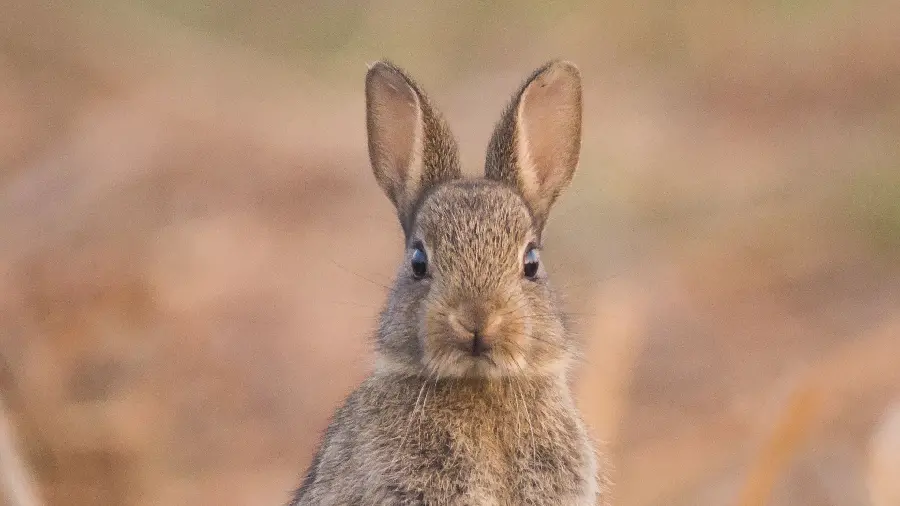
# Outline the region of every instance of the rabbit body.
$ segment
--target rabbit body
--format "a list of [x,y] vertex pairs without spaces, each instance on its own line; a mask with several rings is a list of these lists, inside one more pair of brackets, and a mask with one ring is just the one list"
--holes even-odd
[[334,417],[334,427],[328,431],[307,487],[296,505],[332,504],[337,505],[380,504],[403,505],[595,505],[598,492],[595,457],[565,385],[546,379],[480,382],[464,379],[430,381],[410,376],[374,375],[355,391]]
[[290,505],[417,505],[441,506],[596,505],[606,500],[604,471],[577,411],[568,384],[568,372],[576,350],[539,258],[542,231],[551,205],[573,176],[580,147],[581,111],[580,74],[568,62],[552,62],[537,70],[516,94],[490,140],[484,178],[466,179],[461,176],[455,142],[442,118],[413,80],[393,64],[379,62],[368,71],[366,85],[369,150],[376,179],[396,208],[405,237],[406,252],[377,330],[375,371],[336,411],[305,479]]

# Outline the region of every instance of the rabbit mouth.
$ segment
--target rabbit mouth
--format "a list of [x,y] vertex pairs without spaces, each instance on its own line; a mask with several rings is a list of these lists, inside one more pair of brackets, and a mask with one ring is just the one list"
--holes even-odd
[[446,343],[428,354],[425,365],[433,375],[440,377],[504,377],[522,374],[526,369],[526,359],[524,351],[515,346],[509,341],[489,341],[474,335],[469,341],[461,342],[457,340],[451,343]]
[[456,346],[461,351],[469,355],[474,358],[481,358],[490,361],[492,360],[491,355],[493,348],[493,343],[481,334],[474,334],[468,342],[458,342]]

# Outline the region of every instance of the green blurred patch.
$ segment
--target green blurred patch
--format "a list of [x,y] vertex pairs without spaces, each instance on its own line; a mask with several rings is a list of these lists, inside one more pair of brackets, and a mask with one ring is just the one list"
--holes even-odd
[[900,163],[881,170],[871,172],[856,179],[851,186],[852,211],[853,217],[880,252],[892,257],[900,257]]
[[312,60],[337,52],[346,46],[365,21],[367,3],[344,0],[327,1],[323,0],[292,2],[278,0],[233,0],[222,2],[208,2],[201,0],[147,0],[139,2],[132,0],[113,0],[120,3],[151,11],[191,29],[222,40],[248,47],[289,60],[296,60],[298,56]]

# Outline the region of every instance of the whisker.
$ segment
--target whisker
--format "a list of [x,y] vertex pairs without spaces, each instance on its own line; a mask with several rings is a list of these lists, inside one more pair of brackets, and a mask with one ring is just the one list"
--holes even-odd
[[[525,415],[529,425],[529,430],[531,435],[532,457],[532,461],[536,461],[536,453],[535,438],[533,426],[525,397],[521,390],[521,386],[518,382],[514,382],[514,384],[517,388],[522,399],[523,407]],[[517,363],[518,367],[522,370],[522,366]],[[524,371],[521,372],[524,374]]]
[[384,289],[389,292],[391,291],[391,287],[381,282],[376,281],[365,276],[352,270],[341,264],[332,259],[329,259],[332,264],[343,270],[360,278]]
[[427,382],[424,382],[414,403],[414,407],[408,418],[405,432],[396,456],[392,461],[390,467],[392,468],[396,464],[396,460],[400,458],[411,428],[413,419],[418,409],[418,403],[421,398],[427,384]]
[[358,303],[350,301],[342,301],[332,300],[326,302],[338,305],[345,305],[349,306],[362,308],[367,309],[371,309],[380,310],[382,307],[378,306]]

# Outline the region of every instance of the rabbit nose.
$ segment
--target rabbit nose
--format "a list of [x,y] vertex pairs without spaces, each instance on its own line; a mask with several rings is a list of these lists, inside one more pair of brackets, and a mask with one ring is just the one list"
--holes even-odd
[[450,312],[449,317],[450,325],[461,347],[471,352],[473,356],[479,356],[491,350],[493,331],[499,323],[500,317],[492,315],[483,310],[469,307]]
[[471,350],[473,356],[479,356],[491,350],[492,347],[490,342],[485,339],[484,336],[478,333],[473,334]]

